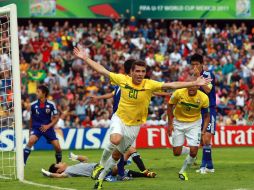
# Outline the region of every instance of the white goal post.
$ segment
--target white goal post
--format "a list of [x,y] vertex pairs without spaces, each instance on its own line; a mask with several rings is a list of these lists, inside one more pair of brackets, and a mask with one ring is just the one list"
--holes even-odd
[[[21,91],[19,57],[18,31],[17,18],[17,8],[15,4],[11,4],[0,8],[0,19],[5,21],[4,26],[1,25],[0,50],[1,48],[0,54],[1,58],[5,53],[9,59],[10,66],[5,66],[5,64],[8,65],[7,62],[0,61],[0,72],[2,72],[1,76],[1,81],[5,80],[4,84],[7,86],[7,82],[5,81],[10,81],[11,86],[8,86],[11,90],[6,94],[0,94],[2,97],[1,107],[5,106],[3,101],[7,95],[8,96],[11,97],[11,104],[6,103],[8,110],[7,116],[9,113],[7,124],[8,124],[7,128],[11,128],[16,132],[13,132],[13,142],[14,142],[12,151],[14,156],[8,157],[8,162],[13,161],[13,177],[9,174],[5,175],[0,173],[3,178],[17,178],[22,181],[24,180],[24,172],[23,149],[22,121],[21,100]],[[4,77],[7,76],[3,72],[7,72],[11,74],[8,78]],[[0,129],[5,127],[2,127],[2,115],[1,118]],[[7,154],[2,150],[2,157]],[[7,53],[5,52],[4,48],[8,48]],[[2,109],[2,113],[6,111],[6,109]],[[11,109],[8,105],[12,105]],[[5,88],[5,92],[7,87],[2,87]],[[5,44],[10,44],[8,46]],[[5,163],[4,161],[1,163]],[[2,45],[4,44],[7,46]]]

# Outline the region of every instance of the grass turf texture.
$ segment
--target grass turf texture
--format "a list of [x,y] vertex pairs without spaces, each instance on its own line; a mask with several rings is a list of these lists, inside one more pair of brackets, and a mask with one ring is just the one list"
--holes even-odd
[[[252,146],[248,148],[219,148],[213,149],[213,157],[215,161],[215,166],[216,172],[213,174],[202,175],[195,172],[197,168],[193,167],[187,171],[189,179],[189,181],[180,181],[178,178],[178,172],[183,164],[184,157],[173,157],[171,149],[140,149],[139,151],[143,159],[146,166],[159,174],[154,179],[144,178],[137,178],[131,181],[117,182],[104,182],[103,189],[111,190],[157,190],[161,189],[180,190],[186,189],[187,190],[224,190],[243,189],[254,190],[254,182],[253,178],[254,164],[254,150]],[[94,182],[91,178],[79,177],[75,178],[55,179],[42,176],[40,169],[43,168],[48,169],[49,165],[55,161],[54,155],[54,151],[33,151],[30,156],[25,171],[25,179],[37,183],[38,183],[67,188],[71,188],[79,190],[92,189]],[[22,190],[45,190],[50,188],[32,186],[23,184],[17,181],[0,179],[0,190],[7,190],[17,189]],[[82,150],[73,152],[76,154],[88,155],[90,162],[97,162],[101,156],[102,150]],[[70,164],[77,163],[67,159],[68,151],[63,151],[63,160]],[[127,167],[137,171],[137,166],[133,163]],[[200,163],[201,155],[201,148],[198,157],[198,163]]]

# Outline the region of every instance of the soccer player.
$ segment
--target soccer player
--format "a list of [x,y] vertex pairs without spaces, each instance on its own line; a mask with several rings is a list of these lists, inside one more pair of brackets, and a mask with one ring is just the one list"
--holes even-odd
[[47,97],[49,93],[49,89],[46,86],[42,85],[37,88],[37,98],[39,99],[31,103],[31,118],[29,132],[30,135],[29,140],[24,150],[24,163],[26,164],[29,154],[30,156],[32,146],[38,141],[41,136],[43,136],[47,139],[48,143],[51,143],[54,147],[56,154],[55,153],[56,163],[57,163],[61,162],[62,158],[62,153],[59,142],[57,138],[54,130],[54,126],[57,122],[59,118],[57,110],[55,105],[54,102],[47,100]]
[[[74,161],[79,161],[79,163],[74,165],[68,166],[67,163],[61,162],[57,164],[51,164],[48,171],[42,168],[41,171],[44,176],[55,178],[77,177],[91,177],[94,170],[96,170],[99,166],[99,164],[95,163],[88,163],[88,159],[86,156],[76,155],[72,153],[71,152],[69,158]],[[149,177],[147,178],[151,177],[142,173],[130,170],[125,170],[126,176],[131,177]],[[114,174],[118,173],[117,172],[117,167],[115,167],[113,171]],[[101,168],[98,173],[99,175],[102,170],[102,168]],[[95,176],[96,179],[99,176]],[[107,180],[107,178],[104,179]]]
[[[131,77],[126,75],[121,74],[117,74],[109,71],[99,64],[90,59],[82,49],[74,47],[74,54],[81,59],[87,64],[94,70],[103,75],[110,78],[111,83],[118,85],[121,89],[121,95],[119,104],[118,108],[116,112],[113,116],[111,120],[110,132],[110,142],[103,152],[101,162],[104,167],[104,169],[100,174],[94,186],[94,189],[102,189],[103,180],[106,175],[117,163],[122,154],[124,154],[134,142],[138,134],[140,129],[140,125],[146,122],[148,112],[148,108],[153,92],[159,91],[162,89],[172,89],[188,87],[193,86],[199,86],[208,84],[212,79],[204,79],[203,77],[199,77],[196,81],[188,82],[172,82],[168,83],[158,82],[153,80],[145,79],[144,78],[146,74],[146,63],[140,60],[136,61],[132,64],[131,71]],[[111,134],[114,134],[113,139]]]
[[[154,177],[156,176],[156,173],[155,173],[151,171],[146,168],[144,163],[140,155],[137,151],[135,147],[131,146],[129,150],[124,154],[126,155],[122,155],[120,160],[117,165],[118,169],[118,173],[119,177],[123,180],[128,180],[128,179],[124,174],[124,170],[125,160],[127,160],[130,156],[134,162],[137,166],[141,172],[147,175]],[[114,90],[113,93],[110,93],[99,96],[91,96],[91,98],[96,99],[106,99],[113,98],[113,115],[117,110],[120,99],[121,93],[120,87],[118,86],[114,86]],[[125,61],[124,66],[124,71],[126,75],[130,75],[131,68],[132,64],[133,63],[137,60],[134,59],[129,59]],[[154,95],[168,95],[170,94],[161,92],[156,94]],[[115,134],[112,134],[111,136],[113,140]]]
[[[169,101],[168,110],[168,114],[169,124],[168,133],[170,137],[172,134],[172,140],[173,152],[174,156],[179,156],[184,154],[188,154],[180,171],[179,172],[179,178],[182,180],[189,180],[185,171],[188,165],[192,165],[194,163],[198,150],[201,138],[201,134],[204,134],[209,123],[210,116],[209,115],[209,100],[207,95],[199,90],[198,91],[199,86],[195,86],[187,88],[176,90],[171,97]],[[201,133],[201,126],[202,122],[201,109],[203,110],[204,116],[204,122],[203,128]],[[186,137],[189,148],[183,146]],[[192,76],[189,80],[193,80]]]
[[[215,82],[215,78],[214,74],[210,71],[205,71],[203,68],[203,58],[202,56],[198,54],[193,54],[195,55],[192,55],[190,60],[194,71],[197,76],[201,75],[205,77],[205,78],[209,78],[213,79],[210,84],[201,86],[200,89],[203,92],[208,95],[209,99],[210,119],[210,121],[205,134],[203,138],[202,139],[203,151],[202,162],[200,168],[200,169],[196,171],[202,174],[215,171],[214,168],[212,160],[211,139],[213,134],[214,135],[215,134],[216,126],[216,99]],[[202,118],[204,118],[204,112],[202,112]],[[204,124],[205,123],[202,123],[202,128]]]

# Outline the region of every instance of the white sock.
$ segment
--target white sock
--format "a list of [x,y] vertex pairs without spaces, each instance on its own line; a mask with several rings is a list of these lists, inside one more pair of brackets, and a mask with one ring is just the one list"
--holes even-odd
[[113,150],[117,147],[115,145],[110,142],[105,148],[101,157],[100,164],[101,165],[104,167],[105,167],[107,161],[112,154]]
[[190,152],[190,148],[185,146],[182,146],[182,150],[181,155],[189,154]]
[[184,173],[187,167],[193,164],[195,160],[195,158],[194,158],[189,155],[187,155],[186,160],[185,158],[184,163],[179,173]]
[[117,165],[118,161],[117,159],[117,161],[112,158],[112,155],[107,161],[103,170],[100,174],[98,178],[99,180],[103,180],[108,173],[113,167]]

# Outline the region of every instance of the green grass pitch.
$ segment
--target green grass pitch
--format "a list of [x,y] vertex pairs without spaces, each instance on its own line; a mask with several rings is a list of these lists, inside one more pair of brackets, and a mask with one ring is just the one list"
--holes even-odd
[[[253,146],[248,148],[219,148],[213,149],[213,158],[215,162],[215,166],[216,172],[213,174],[200,175],[194,171],[198,168],[193,167],[187,171],[188,173],[189,181],[179,181],[177,173],[181,167],[184,159],[184,157],[173,157],[171,149],[140,149],[139,151],[143,159],[146,166],[159,174],[154,179],[144,178],[135,179],[130,181],[118,182],[105,182],[103,185],[103,189],[108,190],[159,190],[163,189],[170,190],[241,190],[254,190],[254,150]],[[54,162],[54,151],[33,151],[30,156],[25,171],[25,176],[26,180],[32,181],[37,183],[80,190],[92,189],[94,182],[92,179],[83,177],[59,179],[48,178],[43,176],[40,172],[40,168],[48,168],[49,165]],[[40,187],[23,184],[17,181],[6,180],[0,179],[0,190],[45,190],[51,188]],[[81,150],[73,152],[77,154],[88,155],[90,162],[96,162],[99,160],[102,150]],[[76,163],[67,159],[68,151],[63,151],[63,161],[70,163]],[[133,162],[128,168],[138,170]],[[198,158],[201,158],[201,151],[199,151]],[[200,159],[197,160],[200,164]]]

